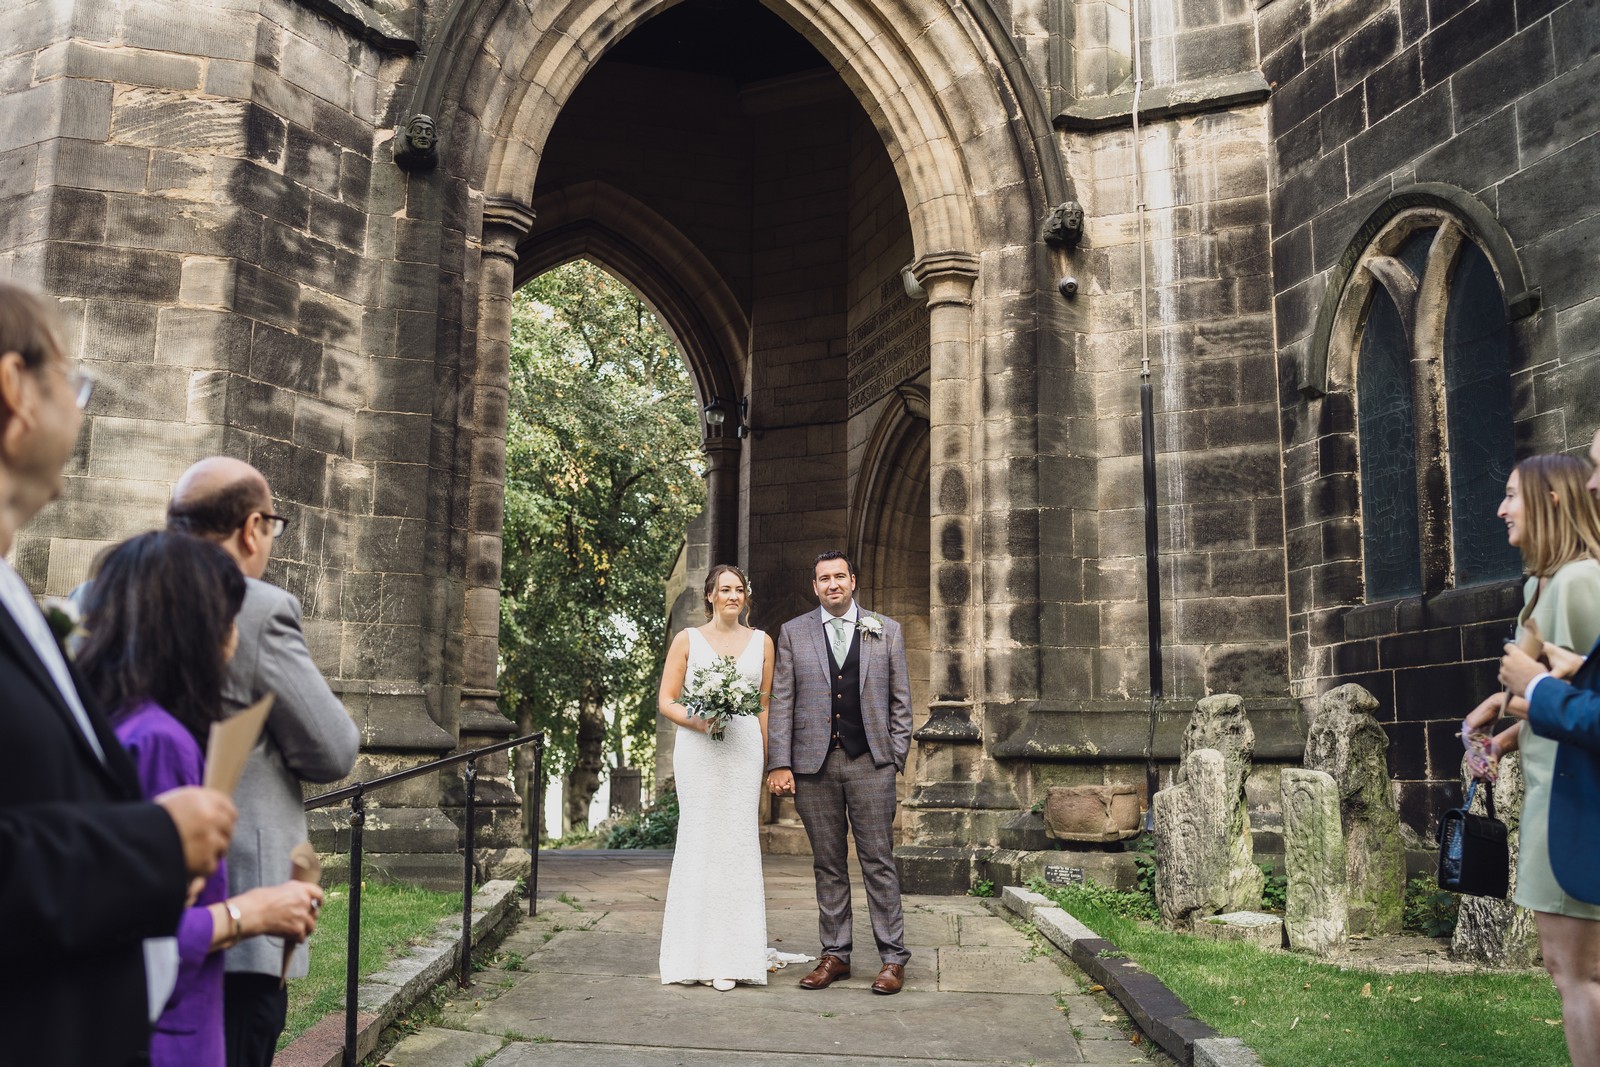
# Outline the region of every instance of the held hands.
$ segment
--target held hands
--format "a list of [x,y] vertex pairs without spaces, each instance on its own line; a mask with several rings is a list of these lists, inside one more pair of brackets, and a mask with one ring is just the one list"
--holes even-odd
[[1587,657],[1547,642],[1543,645],[1543,658],[1549,663],[1551,675],[1559,679],[1567,679],[1573,676],[1585,661]]
[[210,876],[227,852],[237,816],[237,810],[231,798],[216,790],[202,787],[187,786],[167,791],[154,798],[154,802],[165,809],[177,829],[183,849],[186,872],[192,876]]
[[773,796],[789,796],[794,794],[794,779],[791,769],[783,768],[770,772],[768,776],[768,787]]
[[[1499,679],[1508,689],[1513,696],[1520,698],[1524,693],[1529,682],[1537,675],[1545,671],[1545,666],[1514,644],[1508,642],[1504,647],[1504,654],[1500,663]],[[1525,717],[1526,711],[1525,705],[1520,717]]]

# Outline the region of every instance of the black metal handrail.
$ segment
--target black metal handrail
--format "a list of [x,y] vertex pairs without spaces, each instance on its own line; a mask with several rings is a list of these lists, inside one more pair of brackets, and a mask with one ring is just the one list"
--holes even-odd
[[345,1003],[344,1067],[357,1067],[356,1005],[359,982],[359,956],[363,837],[366,794],[450,766],[464,763],[464,864],[461,945],[457,980],[462,989],[470,985],[472,944],[471,921],[475,852],[475,789],[478,759],[532,742],[534,746],[533,788],[534,807],[529,885],[529,915],[536,915],[539,859],[539,826],[542,819],[542,765],[545,737],[540,732],[479,748],[320,794],[305,801],[306,812],[349,800],[351,808],[350,827],[349,909],[347,931],[347,985]]

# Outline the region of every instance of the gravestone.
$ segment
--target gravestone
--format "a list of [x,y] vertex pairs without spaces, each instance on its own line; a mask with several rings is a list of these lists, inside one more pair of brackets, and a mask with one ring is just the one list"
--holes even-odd
[[[1180,759],[1203,748],[1216,751],[1223,757],[1227,797],[1229,886],[1225,911],[1249,911],[1260,907],[1265,876],[1254,861],[1253,846],[1245,789],[1255,748],[1255,737],[1241,698],[1233,694],[1219,694],[1199,699],[1184,734]],[[1179,780],[1184,774],[1180,763]]]
[[1281,786],[1287,891],[1285,925],[1290,949],[1324,956],[1344,954],[1348,941],[1348,909],[1344,836],[1341,822],[1338,787],[1333,778],[1323,771],[1290,768],[1282,771]]
[[1200,749],[1187,755],[1181,765],[1178,784],[1156,793],[1152,801],[1156,858],[1156,898],[1164,922],[1176,928],[1192,928],[1195,919],[1231,910],[1230,873],[1232,802],[1223,755],[1214,749]]
[[[1538,938],[1533,913],[1512,903],[1508,897],[1515,892],[1520,835],[1519,830],[1524,792],[1524,782],[1518,754],[1514,752],[1499,761],[1498,779],[1493,788],[1497,818],[1506,823],[1509,833],[1510,889],[1507,900],[1462,895],[1451,945],[1451,958],[1501,967],[1532,967],[1537,959]],[[1471,810],[1482,815],[1487,811],[1482,786]],[[1463,788],[1469,785],[1463,760]]]
[[1402,927],[1405,861],[1399,818],[1390,783],[1387,764],[1388,736],[1371,713],[1379,704],[1369,691],[1353,683],[1337,687],[1322,696],[1318,714],[1307,739],[1305,762],[1307,768],[1326,772],[1337,782],[1345,849],[1349,933],[1379,935],[1398,934]]

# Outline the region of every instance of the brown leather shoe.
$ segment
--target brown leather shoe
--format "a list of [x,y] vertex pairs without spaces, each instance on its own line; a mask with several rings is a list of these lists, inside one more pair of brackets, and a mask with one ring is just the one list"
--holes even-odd
[[904,966],[901,964],[885,963],[871,986],[872,991],[877,994],[892,995],[901,991],[904,980]]
[[805,989],[824,989],[833,982],[850,976],[850,969],[848,964],[837,957],[826,953],[820,959],[815,969],[800,980],[798,985]]

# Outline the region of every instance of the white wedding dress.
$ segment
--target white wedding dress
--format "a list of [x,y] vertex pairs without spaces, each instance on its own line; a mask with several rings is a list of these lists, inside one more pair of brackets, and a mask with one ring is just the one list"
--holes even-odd
[[[765,759],[760,724],[756,716],[737,716],[730,722],[722,739],[678,726],[673,757],[680,808],[679,825],[663,918],[659,963],[661,983],[731,979],[747,984],[766,985],[768,969],[764,888],[758,831],[758,816]],[[739,674],[760,688],[766,645],[759,630],[736,659]],[[700,631],[690,628],[687,680],[716,660],[716,654]]]

